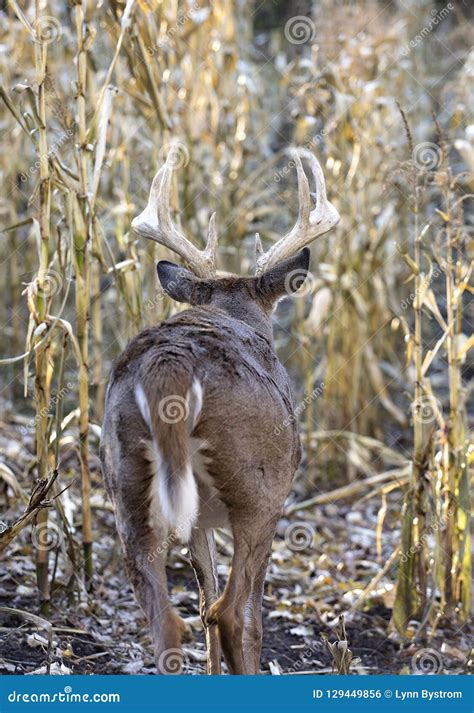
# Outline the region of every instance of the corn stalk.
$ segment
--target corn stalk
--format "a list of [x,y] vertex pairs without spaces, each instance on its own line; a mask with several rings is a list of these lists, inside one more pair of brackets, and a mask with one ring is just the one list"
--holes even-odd
[[[39,120],[38,131],[39,187],[39,266],[37,281],[36,305],[32,300],[33,311],[29,310],[37,325],[34,333],[33,344],[38,342],[42,335],[42,327],[46,327],[46,318],[48,310],[48,301],[46,287],[49,259],[51,183],[48,155],[46,100],[47,46],[39,32],[35,42],[35,65],[37,76],[37,115]],[[49,468],[48,427],[48,413],[51,375],[49,364],[50,343],[48,338],[35,352],[35,436],[39,481],[47,481]],[[49,553],[45,535],[48,525],[48,511],[45,507],[39,511],[36,522],[37,531],[40,535],[36,538],[37,546],[36,571],[43,612],[47,612],[50,597],[48,567]],[[41,22],[41,3],[36,0],[35,9],[37,27]]]
[[[465,425],[465,396],[461,376],[461,363],[472,341],[462,333],[462,299],[472,268],[463,258],[462,243],[463,229],[462,198],[453,203],[453,177],[445,156],[449,153],[440,135],[439,167],[433,176],[427,176],[412,167],[413,190],[415,197],[415,238],[413,258],[403,253],[404,260],[410,267],[415,280],[414,315],[414,336],[409,338],[409,357],[413,360],[415,371],[414,397],[412,414],[414,440],[411,483],[406,493],[402,513],[401,551],[392,621],[400,633],[405,634],[409,620],[420,620],[418,635],[428,623],[434,626],[441,617],[463,621],[468,617],[470,596],[470,542],[469,519],[470,513],[468,468],[469,448]],[[422,260],[429,261],[423,241],[428,225],[420,232],[418,221],[421,188],[418,182],[421,176],[435,187],[441,187],[443,210],[438,211],[443,221],[441,250],[434,250],[438,264],[445,274],[446,320],[438,306],[434,292],[429,286],[434,273],[431,266],[427,275],[423,273]],[[428,377],[428,372],[435,356],[442,346],[446,348],[448,365],[449,413],[445,419]],[[435,349],[423,352],[422,309],[429,309],[443,331]],[[426,422],[426,411],[431,412],[438,428]],[[432,552],[428,547],[432,536],[435,542]],[[411,136],[403,114],[412,152]],[[439,593],[439,605],[435,594]]]
[[76,283],[75,302],[77,337],[80,350],[79,383],[79,452],[82,488],[82,538],[86,581],[90,582],[93,573],[92,550],[93,536],[90,500],[91,486],[88,445],[89,423],[89,370],[88,365],[89,349],[90,268],[91,223],[89,209],[89,190],[86,115],[87,51],[86,45],[88,28],[85,22],[83,3],[78,3],[74,7],[77,47],[76,63],[77,79],[78,151],[80,194],[73,196],[74,241],[74,263]]
[[401,556],[398,569],[397,590],[392,617],[393,623],[400,632],[405,632],[409,620],[420,615],[426,599],[426,558],[424,534],[425,530],[425,505],[424,500],[426,481],[426,444],[424,424],[422,418],[423,412],[422,363],[423,365],[422,296],[422,237],[419,226],[419,199],[420,189],[415,168],[413,168],[414,214],[414,257],[411,263],[415,285],[415,297],[413,302],[414,318],[413,359],[415,368],[414,398],[412,410],[414,443],[413,448],[410,485],[405,494],[402,512]]
[[436,579],[441,598],[440,611],[449,618],[458,614],[462,621],[467,620],[470,610],[471,564],[470,533],[470,507],[468,463],[470,446],[466,433],[465,394],[462,383],[461,367],[467,348],[462,329],[463,295],[468,285],[468,278],[472,270],[472,264],[468,267],[462,259],[463,217],[463,200],[453,202],[451,172],[448,166],[443,189],[443,209],[441,213],[445,223],[446,254],[445,279],[447,306],[447,329],[446,343],[448,366],[449,398],[449,412],[445,433],[440,444],[440,458],[435,461],[433,470],[438,474],[439,506],[436,545]]

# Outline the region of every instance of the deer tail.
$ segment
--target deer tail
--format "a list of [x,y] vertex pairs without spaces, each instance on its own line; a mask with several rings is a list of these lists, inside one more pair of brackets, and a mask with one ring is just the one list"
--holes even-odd
[[154,475],[151,487],[152,503],[154,498],[158,499],[160,510],[171,528],[175,529],[178,536],[184,543],[188,541],[199,511],[199,498],[197,484],[193,473],[189,448],[190,435],[198,419],[202,405],[202,388],[199,380],[186,370],[176,367],[171,370],[167,368],[162,376],[158,372],[145,374],[138,382],[135,389],[135,397],[143,418],[148,426],[152,437],[152,460],[154,467]]

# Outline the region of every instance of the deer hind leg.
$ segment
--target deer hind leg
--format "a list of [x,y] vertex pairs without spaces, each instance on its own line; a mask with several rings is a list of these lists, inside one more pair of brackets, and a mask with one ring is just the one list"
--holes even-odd
[[148,474],[150,469],[148,461],[136,454],[122,458],[116,472],[113,494],[116,521],[125,556],[126,570],[137,600],[148,619],[154,644],[157,673],[168,674],[180,673],[182,668],[181,642],[185,629],[185,624],[171,605],[168,597],[166,569],[167,545],[169,538],[168,529],[156,516],[151,519]]
[[254,580],[250,596],[247,601],[245,613],[244,646],[245,657],[248,662],[249,673],[260,674],[260,666],[263,628],[262,623],[262,604],[264,592],[264,586],[267,567],[270,554],[270,547],[264,563]]
[[180,673],[182,669],[182,660],[181,643],[185,628],[185,624],[170,604],[168,597],[165,564],[166,554],[150,555],[145,553],[137,555],[136,548],[151,545],[150,553],[160,546],[155,538],[138,541],[134,538],[128,542],[124,541],[125,557],[127,572],[137,600],[148,619],[154,644],[157,673],[162,674],[171,674]]
[[260,513],[251,524],[247,518],[239,526],[239,518],[234,516],[232,524],[234,539],[234,551],[231,571],[223,594],[211,608],[208,614],[208,621],[217,623],[224,656],[231,674],[259,674],[262,633],[261,608],[261,599],[267,564],[278,517],[273,517],[262,526],[260,521],[257,529],[256,523],[261,516]]
[[199,587],[200,599],[200,613],[205,633],[207,653],[207,674],[221,674],[221,649],[219,640],[217,624],[207,622],[207,615],[211,605],[218,599],[217,557],[214,536],[212,529],[194,528],[189,545],[189,549],[191,561]]

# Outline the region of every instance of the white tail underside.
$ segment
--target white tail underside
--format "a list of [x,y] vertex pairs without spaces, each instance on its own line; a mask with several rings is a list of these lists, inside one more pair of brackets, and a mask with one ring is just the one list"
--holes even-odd
[[[169,527],[175,530],[178,537],[182,542],[188,542],[190,538],[192,529],[199,515],[199,496],[198,489],[192,466],[191,455],[180,472],[171,473],[170,478],[175,479],[174,488],[174,495],[172,499],[165,474],[169,469],[156,441],[151,436],[151,440],[145,443],[146,456],[150,463],[153,473],[153,477],[150,489],[151,498],[150,507],[150,522],[152,526],[156,523],[165,520]],[[196,424],[202,407],[202,386],[198,380],[194,379],[191,387],[187,393],[188,415],[187,420],[190,433]],[[149,404],[142,386],[138,384],[135,390],[136,401],[144,420],[151,432],[151,421]],[[191,441],[195,441],[189,436],[188,448],[191,452]]]

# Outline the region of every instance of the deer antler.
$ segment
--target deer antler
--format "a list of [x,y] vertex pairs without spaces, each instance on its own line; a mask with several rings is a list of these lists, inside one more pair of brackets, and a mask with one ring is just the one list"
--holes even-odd
[[[307,149],[300,148],[294,150],[293,155],[297,171],[298,181],[299,212],[297,221],[292,229],[265,252],[263,252],[259,236],[256,236],[256,275],[259,275],[282,260],[294,254],[319,236],[325,233],[337,224],[340,218],[339,213],[327,198],[325,182],[321,167],[315,156]],[[308,180],[302,165],[301,158],[306,159],[309,163],[316,187],[315,206],[311,211],[311,198]]]
[[[263,252],[260,237],[256,235],[256,275],[259,275],[280,261],[290,256],[336,225],[340,218],[336,209],[327,199],[325,182],[321,166],[313,154],[308,149],[298,148],[293,152],[298,178],[299,216],[293,228],[267,251]],[[153,240],[167,247],[182,257],[192,271],[199,277],[212,277],[216,272],[216,251],[218,238],[215,223],[215,213],[211,214],[205,250],[199,250],[176,227],[171,219],[170,198],[172,173],[175,166],[175,156],[178,149],[178,145],[173,145],[163,166],[154,177],[151,187],[147,206],[142,213],[132,221],[132,227],[139,235]],[[316,187],[315,206],[311,211],[311,197],[308,180],[300,158],[306,159],[310,165]]]
[[216,251],[218,238],[215,225],[215,212],[210,219],[206,246],[204,250],[197,249],[176,227],[171,219],[170,198],[172,173],[175,166],[175,157],[178,146],[172,145],[164,165],[157,173],[154,178],[151,187],[147,206],[140,215],[132,221],[132,228],[141,236],[154,240],[170,249],[182,257],[192,271],[199,277],[205,278],[213,276],[216,271]]

